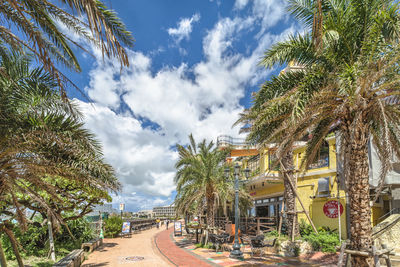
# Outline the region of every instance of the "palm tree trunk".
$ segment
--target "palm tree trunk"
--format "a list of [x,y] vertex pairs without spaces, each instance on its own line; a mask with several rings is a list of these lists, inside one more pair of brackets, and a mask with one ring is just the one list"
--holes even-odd
[[206,212],[207,216],[207,223],[208,227],[213,227],[214,225],[214,197],[211,193],[211,197],[209,198],[207,198],[207,208]]
[[295,193],[292,188],[290,184],[289,179],[292,183],[295,190],[297,187],[297,181],[294,175],[293,156],[292,151],[289,151],[286,155],[282,157],[281,164],[281,169],[280,171],[283,178],[284,184],[284,196],[286,208],[287,220],[287,232],[289,237],[293,237],[299,236],[299,231],[297,214]]
[[[1,239],[0,241],[0,266],[5,267],[7,267],[7,263],[4,252],[1,242]],[[0,236],[1,238],[1,234]]]
[[214,225],[214,205],[215,199],[213,186],[209,185],[206,187],[206,214],[207,226],[209,227],[213,227]]
[[[351,241],[350,245],[353,250],[367,250],[371,249],[372,243],[372,235],[371,217],[369,176],[368,153],[368,145],[369,135],[366,125],[358,125],[353,134],[351,139],[349,138],[347,142],[346,156],[348,160],[348,163],[345,170],[350,206],[350,226]],[[358,256],[352,256],[352,266],[372,266],[372,259]]]

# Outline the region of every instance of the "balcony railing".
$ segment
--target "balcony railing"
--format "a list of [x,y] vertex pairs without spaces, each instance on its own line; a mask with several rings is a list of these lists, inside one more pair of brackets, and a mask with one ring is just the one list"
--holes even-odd
[[217,137],[217,145],[218,147],[237,146],[247,146],[250,144],[243,138],[236,138],[226,135],[221,135]]

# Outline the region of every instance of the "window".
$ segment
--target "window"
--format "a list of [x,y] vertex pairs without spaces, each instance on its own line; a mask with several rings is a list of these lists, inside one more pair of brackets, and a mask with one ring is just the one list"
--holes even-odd
[[324,177],[326,178],[322,178],[318,179],[318,197],[325,197],[330,195],[330,178],[328,177]]
[[257,155],[250,158],[247,163],[248,166],[247,166],[250,170],[250,177],[252,177],[258,175],[260,172],[260,155]]
[[325,140],[324,142],[316,156],[314,161],[313,163],[309,165],[308,169],[315,169],[319,168],[328,167],[329,165],[329,145]]
[[280,168],[280,166],[278,162],[278,159],[274,151],[268,151],[268,166],[270,171],[278,171]]

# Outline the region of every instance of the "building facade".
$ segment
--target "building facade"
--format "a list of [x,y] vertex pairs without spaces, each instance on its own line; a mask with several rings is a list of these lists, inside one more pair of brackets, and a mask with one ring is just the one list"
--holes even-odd
[[175,212],[175,207],[173,206],[162,206],[158,207],[154,207],[153,209],[153,212],[155,217],[175,217],[176,213]]
[[[330,137],[326,138],[315,161],[306,170],[301,166],[305,155],[306,147],[306,142],[295,142],[293,149],[293,160],[297,182],[297,191],[300,201],[296,198],[296,205],[299,221],[303,220],[307,222],[306,212],[310,215],[311,219],[316,227],[328,227],[332,229],[340,229],[342,239],[347,238],[348,221],[346,195],[344,182],[339,179],[336,153],[337,149],[335,136],[333,133]],[[228,144],[231,150],[231,156],[228,161],[239,161],[243,168],[250,168],[250,177],[246,182],[246,186],[253,199],[254,206],[248,215],[259,217],[279,217],[282,211],[284,190],[283,181],[279,175],[279,166],[275,153],[275,145],[271,144],[264,148],[250,147],[244,148],[242,143],[237,150],[235,144]],[[397,190],[396,185],[400,185],[400,173],[391,173],[390,182],[376,202],[372,203],[372,224],[376,225],[384,215],[391,211],[398,201],[394,199],[392,191]],[[371,188],[371,195],[374,195],[374,190],[376,183],[373,178],[377,178],[371,174],[370,180]],[[371,157],[370,162],[371,168],[376,165],[376,160]],[[216,142],[222,147],[227,145],[220,142]],[[304,211],[301,204],[304,206]]]

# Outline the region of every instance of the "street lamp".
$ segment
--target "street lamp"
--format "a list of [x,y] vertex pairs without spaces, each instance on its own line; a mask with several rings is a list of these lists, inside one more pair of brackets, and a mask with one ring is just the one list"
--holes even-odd
[[[230,252],[230,257],[238,259],[243,258],[243,254],[240,249],[240,246],[238,238],[239,220],[239,181],[240,167],[237,161],[234,167],[235,185],[235,237],[234,242],[231,253]],[[244,171],[245,175],[246,178],[250,177],[249,176],[250,171],[247,167]],[[226,177],[229,177],[230,172],[230,168],[225,168],[225,173]]]

